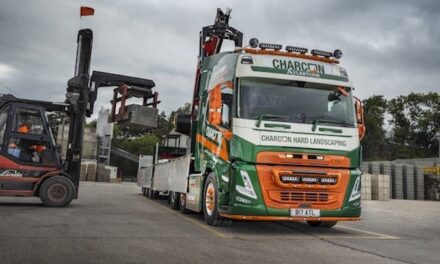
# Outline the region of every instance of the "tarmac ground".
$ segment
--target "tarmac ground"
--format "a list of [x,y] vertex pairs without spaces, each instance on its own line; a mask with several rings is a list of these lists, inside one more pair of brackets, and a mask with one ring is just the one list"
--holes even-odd
[[167,200],[152,200],[142,195],[139,187],[130,183],[115,184],[83,182],[80,189],[79,199],[66,208],[47,208],[42,206],[38,198],[22,198],[0,197],[0,263],[176,263],[440,263],[440,203],[432,201],[391,200],[387,201],[363,201],[362,221],[338,223],[334,228],[312,228],[303,223],[281,222],[235,222],[229,227],[214,227],[206,225],[201,214],[183,214],[168,207]]

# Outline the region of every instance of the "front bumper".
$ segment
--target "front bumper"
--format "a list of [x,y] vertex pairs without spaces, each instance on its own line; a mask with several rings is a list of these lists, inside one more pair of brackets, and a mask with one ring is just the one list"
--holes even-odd
[[235,215],[231,214],[221,213],[220,215],[225,218],[232,219],[232,220],[251,221],[291,221],[295,222],[306,221],[356,221],[360,220],[360,217],[306,217],[308,218],[302,217],[298,217],[276,216],[263,216],[241,215]]
[[[360,196],[352,201],[350,197],[355,188],[355,183],[361,172],[357,169],[346,170],[346,174],[342,176],[348,179],[342,182],[344,184],[343,188],[338,188],[340,195],[338,201],[331,204],[327,203],[311,202],[306,201],[297,203],[298,202],[289,201],[282,203],[273,200],[268,203],[268,194],[274,190],[272,185],[267,188],[261,181],[261,173],[259,177],[257,166],[243,163],[236,167],[236,171],[232,186],[237,185],[244,185],[239,172],[244,170],[248,174],[256,193],[256,198],[248,197],[237,191],[231,191],[229,199],[229,203],[227,207],[220,208],[220,212],[223,217],[238,220],[261,221],[355,221],[360,219],[361,211],[361,205]],[[320,209],[320,217],[316,218],[290,217],[290,208],[303,208]],[[325,190],[317,190],[317,192],[322,192]]]

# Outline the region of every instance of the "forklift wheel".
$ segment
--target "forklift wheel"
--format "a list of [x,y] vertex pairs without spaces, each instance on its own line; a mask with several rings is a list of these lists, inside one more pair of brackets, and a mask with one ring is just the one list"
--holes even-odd
[[48,207],[64,207],[68,205],[72,200],[74,198],[75,188],[72,182],[67,178],[63,176],[54,176],[44,181],[40,187],[39,196],[44,205]]

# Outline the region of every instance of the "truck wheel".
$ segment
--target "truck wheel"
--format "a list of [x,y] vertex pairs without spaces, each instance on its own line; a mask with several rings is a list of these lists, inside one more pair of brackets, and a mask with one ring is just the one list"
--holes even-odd
[[179,209],[182,213],[186,214],[190,212],[186,207],[186,194],[184,193],[180,193],[179,197],[178,201],[179,199]]
[[39,196],[44,205],[48,207],[63,207],[67,206],[71,202],[74,197],[75,189],[74,185],[71,180],[66,177],[62,176],[53,176],[43,182],[40,188],[39,192]]
[[337,221],[307,221],[307,224],[312,227],[319,227],[330,228],[336,225],[337,223]]
[[176,210],[179,209],[179,193],[175,192],[169,192],[169,196],[170,206],[171,208]]
[[154,200],[154,191],[151,189],[149,189],[149,193],[148,196],[149,198]]
[[210,173],[207,178],[205,182],[203,196],[203,212],[204,218],[206,223],[213,226],[229,226],[232,220],[221,217],[218,211],[218,188],[215,182],[214,174]]
[[160,194],[159,191],[154,191],[153,194],[153,199],[158,200],[160,198]]
[[143,186],[141,190],[143,195],[146,196],[146,188],[144,187]]

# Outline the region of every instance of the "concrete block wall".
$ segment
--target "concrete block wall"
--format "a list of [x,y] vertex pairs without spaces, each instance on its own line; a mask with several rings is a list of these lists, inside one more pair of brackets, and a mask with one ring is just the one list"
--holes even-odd
[[415,191],[415,195],[417,200],[425,200],[425,180],[423,167],[419,166],[414,166],[414,173]]
[[393,191],[392,196],[393,199],[404,199],[403,184],[404,184],[403,179],[403,165],[401,164],[394,164],[391,166],[392,176],[392,182],[393,188],[392,186]]
[[[424,173],[424,167],[431,167],[440,166],[440,159],[436,158],[429,158],[427,159],[395,160],[396,161],[385,161],[363,162],[360,169],[361,169],[362,173],[377,175],[381,174],[390,176],[389,185],[389,190],[390,198],[397,199],[420,200],[426,200],[426,189],[429,189],[431,183],[426,183],[426,176]],[[373,200],[375,195],[373,190]],[[373,182],[375,180],[373,176]]]
[[414,188],[415,190],[414,179],[414,165],[404,165],[403,168],[403,172],[404,192],[404,199],[413,200],[415,200],[415,193]]
[[371,174],[371,196],[372,200],[376,200],[385,201],[389,200],[390,197],[389,190],[390,175],[378,174]]
[[389,198],[392,198],[393,186],[392,187],[391,174],[391,162],[382,162],[384,163],[380,163],[380,174],[387,175],[389,176]]
[[371,185],[372,183],[371,178],[371,174],[365,173],[361,176],[361,200],[371,200],[372,198],[372,192]]
[[96,163],[89,163],[87,166],[87,173],[86,180],[89,181],[95,182],[96,180],[96,173],[97,167]]

